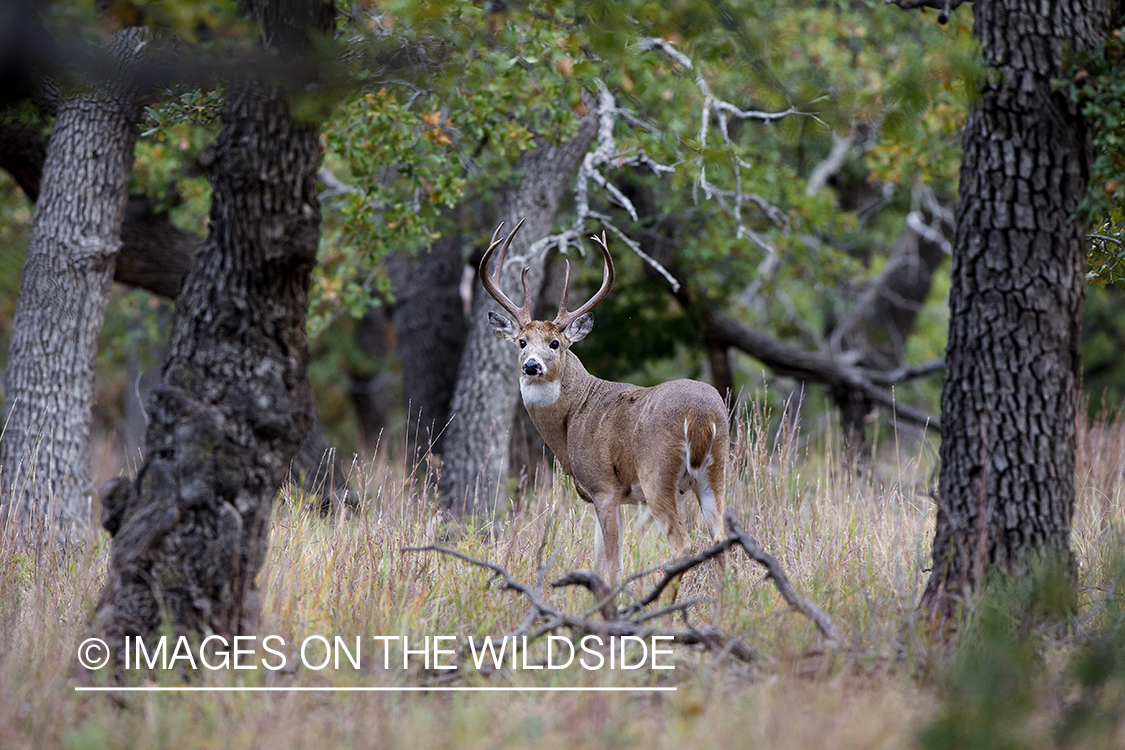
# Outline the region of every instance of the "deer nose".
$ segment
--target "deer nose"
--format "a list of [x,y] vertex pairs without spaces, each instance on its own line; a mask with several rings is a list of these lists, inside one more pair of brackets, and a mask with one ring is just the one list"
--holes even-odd
[[543,368],[541,364],[535,360],[528,360],[523,366],[523,372],[525,375],[533,377],[542,374]]

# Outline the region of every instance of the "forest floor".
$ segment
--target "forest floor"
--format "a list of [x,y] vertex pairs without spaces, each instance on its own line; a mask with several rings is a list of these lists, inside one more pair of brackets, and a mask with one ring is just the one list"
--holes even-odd
[[[942,642],[915,609],[927,576],[933,529],[934,441],[885,439],[865,479],[842,469],[833,431],[805,436],[768,430],[761,416],[749,415],[737,428],[728,502],[754,539],[781,562],[795,587],[829,613],[847,637],[839,646],[826,646],[813,624],[789,609],[760,569],[741,555],[728,555],[720,584],[705,567],[687,575],[679,599],[712,598],[689,613],[691,623],[714,623],[747,642],[760,656],[751,663],[677,644],[659,662],[675,670],[641,668],[534,670],[521,663],[486,675],[465,658],[457,671],[426,671],[421,654],[410,656],[407,670],[397,640],[387,658],[374,636],[409,636],[414,649],[425,636],[452,635],[451,645],[515,630],[527,614],[527,602],[466,562],[435,553],[404,552],[402,548],[440,542],[500,565],[535,588],[573,569],[593,568],[593,520],[567,481],[554,477],[521,493],[518,506],[481,532],[452,538],[436,515],[429,482],[394,461],[377,460],[354,470],[366,504],[354,514],[322,518],[290,490],[276,508],[269,560],[259,579],[264,595],[260,636],[277,635],[286,668],[266,670],[261,649],[244,661],[259,667],[240,671],[199,669],[195,687],[616,687],[621,692],[144,692],[117,694],[75,692],[81,685],[74,657],[87,632],[105,574],[109,540],[103,532],[83,552],[62,556],[47,547],[34,552],[0,540],[0,748],[77,748],[532,747],[897,748],[919,746],[1052,746],[1074,736],[1079,746],[1125,746],[1125,724],[1119,715],[1090,735],[1062,735],[1059,728],[1087,693],[1068,674],[1091,637],[1107,631],[1114,600],[1122,608],[1114,577],[1125,531],[1125,419],[1120,417],[1080,422],[1077,504],[1072,545],[1080,571],[1079,613],[1034,642],[1034,666],[1021,672],[1015,657],[988,670],[983,687],[971,682],[966,636]],[[653,523],[638,523],[631,509],[625,537],[625,569],[644,570],[665,561],[668,547]],[[359,669],[347,661],[318,670],[300,665],[300,643],[315,635],[363,645]],[[583,614],[593,606],[589,592],[546,587],[543,599],[568,612]],[[1125,666],[1117,690],[1082,703],[1095,712],[1125,696]],[[1000,702],[994,713],[964,704],[976,689]],[[173,687],[184,684],[176,672],[152,675],[139,685]],[[305,654],[314,666],[326,653],[318,640]],[[692,512],[696,549],[707,543]],[[544,657],[541,643],[529,665]]]

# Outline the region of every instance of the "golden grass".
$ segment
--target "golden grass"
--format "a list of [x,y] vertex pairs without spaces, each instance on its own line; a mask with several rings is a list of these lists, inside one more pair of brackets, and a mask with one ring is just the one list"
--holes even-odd
[[[832,431],[802,439],[790,433],[769,436],[762,414],[751,411],[735,430],[734,478],[727,497],[750,533],[782,562],[797,588],[828,611],[848,636],[848,648],[825,651],[812,624],[788,610],[759,570],[743,557],[729,557],[720,591],[710,575],[698,571],[684,582],[680,597],[719,596],[722,605],[719,626],[749,642],[765,658],[752,669],[677,646],[674,672],[512,672],[493,677],[464,674],[461,685],[675,685],[676,693],[312,693],[130,694],[121,702],[105,695],[76,694],[75,651],[87,630],[105,572],[108,543],[103,534],[89,549],[68,557],[0,541],[0,748],[193,747],[205,748],[396,747],[699,747],[842,748],[909,747],[939,707],[932,672],[935,649],[913,616],[928,566],[933,522],[929,489],[935,456],[929,441],[886,447],[866,481],[840,470]],[[296,644],[307,635],[363,637],[363,669],[202,673],[196,685],[386,686],[422,684],[421,670],[385,669],[369,647],[373,635],[498,635],[517,627],[528,610],[517,595],[489,584],[485,572],[442,555],[401,553],[402,547],[433,542],[449,530],[436,522],[429,480],[383,460],[356,473],[368,506],[353,518],[321,519],[292,496],[277,505],[269,560],[260,577],[265,595],[260,633],[280,635],[293,664]],[[505,566],[520,580],[536,582],[541,561],[547,581],[570,569],[592,567],[592,519],[566,480],[555,478],[531,490],[515,510],[480,532],[456,540],[458,549]],[[1085,607],[1095,607],[1110,558],[1125,530],[1125,421],[1120,414],[1080,424],[1077,502],[1073,546],[1081,566]],[[663,561],[668,547],[652,525],[627,525],[625,568],[640,570]],[[592,606],[587,592],[546,588],[546,598],[574,613]],[[709,621],[712,608],[704,605],[691,618]],[[696,521],[695,544],[704,543]]]

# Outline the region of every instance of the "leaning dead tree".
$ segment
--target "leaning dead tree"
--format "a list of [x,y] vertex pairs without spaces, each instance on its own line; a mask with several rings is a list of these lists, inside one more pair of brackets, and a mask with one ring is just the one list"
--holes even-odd
[[[705,599],[693,599],[654,609],[664,591],[686,573],[733,548],[741,548],[748,558],[762,566],[782,597],[792,609],[808,618],[829,643],[843,645],[846,637],[827,613],[795,590],[778,560],[765,552],[737,521],[732,510],[727,510],[726,519],[727,535],[707,548],[664,567],[636,574],[612,589],[597,574],[587,571],[574,571],[552,582],[553,589],[577,586],[590,590],[596,601],[595,607],[580,615],[569,614],[542,599],[532,585],[520,581],[500,565],[475,558],[456,550],[434,545],[404,548],[404,552],[434,552],[454,557],[489,571],[502,582],[502,588],[520,594],[528,603],[528,612],[519,627],[507,636],[526,637],[526,646],[560,630],[568,630],[574,636],[595,635],[606,637],[636,636],[646,638],[653,636],[671,637],[675,642],[729,655],[743,662],[756,662],[760,658],[756,651],[739,637],[727,634],[712,625],[687,625],[676,628],[660,627],[650,624],[659,618],[679,612],[685,613],[692,607],[709,601]],[[636,600],[624,606],[617,606],[617,600],[633,581],[657,571],[663,571],[661,578]]]

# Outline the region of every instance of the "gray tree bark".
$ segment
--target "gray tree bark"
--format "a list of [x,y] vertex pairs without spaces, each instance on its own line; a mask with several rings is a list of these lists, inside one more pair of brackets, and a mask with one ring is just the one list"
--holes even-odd
[[139,114],[130,75],[146,42],[142,30],[132,29],[116,33],[109,46],[120,63],[117,78],[95,89],[75,94],[61,102],[46,150],[42,176],[43,189],[36,204],[9,349],[2,438],[0,442],[0,512],[6,524],[25,534],[52,534],[60,544],[84,536],[88,528],[93,488],[89,471],[89,441],[93,395],[93,371],[98,335],[104,318],[126,202]]
[[[489,311],[505,314],[475,280],[471,320],[451,405],[451,416],[445,439],[439,488],[443,506],[457,517],[490,511],[500,483],[507,477],[509,434],[519,396],[515,356],[510,344],[497,337],[486,319]],[[581,121],[577,135],[556,147],[539,138],[535,148],[524,153],[517,162],[518,183],[505,190],[498,199],[498,219],[509,233],[522,218],[525,224],[510,246],[509,259],[525,255],[534,242],[548,235],[561,201],[596,131],[596,118],[592,110]],[[513,299],[522,299],[521,266],[515,262],[502,273],[501,288]],[[546,253],[526,260],[533,305],[542,281]]]
[[[96,632],[107,641],[121,664],[125,636],[156,634],[165,622],[176,633],[215,633],[229,637],[255,631],[260,610],[256,578],[267,550],[273,499],[308,428],[311,398],[307,382],[308,349],[305,328],[311,272],[316,260],[320,215],[316,194],[316,174],[321,156],[317,127],[294,123],[285,93],[262,81],[237,81],[231,84],[212,169],[211,234],[198,251],[177,302],[162,382],[151,398],[146,460],[134,482],[121,480],[103,502],[103,524],[113,536],[109,572],[97,609]],[[308,27],[327,32],[333,25],[333,6],[316,0],[253,4],[268,45],[291,55],[303,49]]]
[[1110,4],[1105,0],[1042,3],[1029,0],[975,0],[973,28],[994,75],[987,80],[965,126],[950,300],[950,329],[943,386],[940,488],[931,574],[920,605],[937,615],[948,615],[992,571],[1018,575],[1033,557],[1045,554],[1067,555],[1075,495],[1075,420],[1078,391],[1080,316],[1085,293],[1085,229],[1070,219],[1087,186],[1089,141],[1084,121],[1050,85],[1060,75],[1064,48],[1089,49],[1104,38]]

